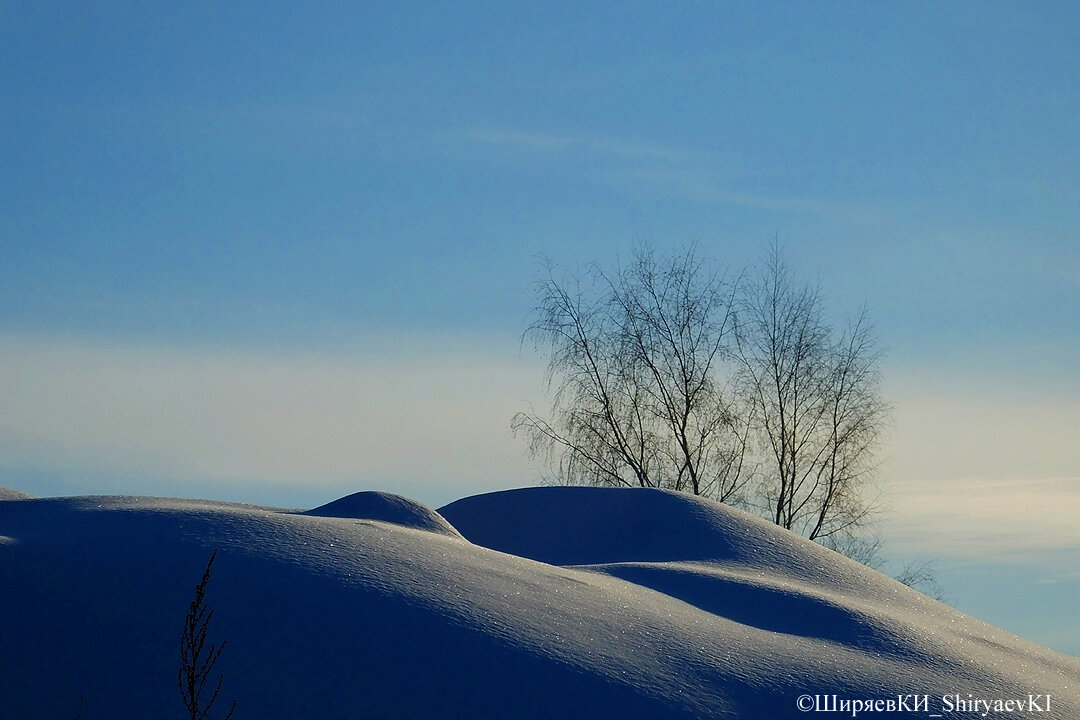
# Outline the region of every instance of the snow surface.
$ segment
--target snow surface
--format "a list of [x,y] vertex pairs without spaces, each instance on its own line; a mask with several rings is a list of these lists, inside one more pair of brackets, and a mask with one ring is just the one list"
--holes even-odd
[[[379,493],[358,493],[308,512],[202,501],[122,497],[42,498],[0,502],[0,718],[74,718],[80,706],[85,720],[183,716],[175,675],[184,613],[212,550],[219,550],[206,598],[214,611],[210,639],[228,640],[218,667],[224,675],[223,704],[237,698],[236,718],[804,718],[794,703],[804,693],[866,700],[912,693],[930,696],[930,712],[937,712],[942,694],[992,699],[1051,694],[1051,709],[1038,718],[1080,719],[1080,660],[1046,649],[946,607],[854,562],[727,506],[663,491],[580,488],[533,488],[466,498],[435,512],[413,501]],[[899,712],[886,717],[928,716]]]

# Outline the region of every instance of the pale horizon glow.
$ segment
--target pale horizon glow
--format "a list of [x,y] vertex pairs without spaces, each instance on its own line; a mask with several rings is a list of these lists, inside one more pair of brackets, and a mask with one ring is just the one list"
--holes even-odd
[[250,485],[249,497],[258,498],[260,485],[369,489],[369,484],[404,479],[411,491],[445,499],[446,488],[498,489],[527,483],[518,444],[508,440],[509,418],[524,405],[523,389],[540,384],[540,369],[527,359],[515,363],[474,349],[469,354],[460,348],[434,355],[420,352],[418,342],[400,352],[316,354],[177,347],[5,336],[0,337],[0,374],[7,380],[0,395],[0,450],[8,467],[145,478],[148,493],[163,479]]
[[[955,558],[992,558],[1030,562],[1032,553],[1074,548],[1080,551],[1080,494],[1076,493],[1080,477],[1042,478],[1033,477],[1011,479],[955,478],[896,481],[887,484],[890,509],[882,521],[891,548],[931,556],[947,556]],[[1074,573],[1080,570],[1079,562],[1075,568],[1062,568]]]

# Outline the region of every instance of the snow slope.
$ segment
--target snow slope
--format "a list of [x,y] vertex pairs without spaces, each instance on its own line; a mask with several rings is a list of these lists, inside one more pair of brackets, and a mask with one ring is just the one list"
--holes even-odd
[[[308,512],[199,501],[120,497],[0,499],[0,718],[71,718],[82,699],[85,720],[183,716],[176,684],[179,636],[187,603],[212,550],[220,549],[206,598],[214,610],[211,637],[228,641],[220,663],[224,702],[237,698],[236,718],[576,718],[803,718],[795,703],[803,693],[876,700],[908,693],[929,695],[930,712],[939,712],[942,695],[992,699],[1051,694],[1051,709],[1038,718],[1080,718],[1080,660],[1048,650],[952,610],[827,550],[726,506],[660,491],[580,488],[534,488],[466,498],[435,512],[412,501],[380,493],[358,493]],[[928,717],[925,711],[887,715]]]

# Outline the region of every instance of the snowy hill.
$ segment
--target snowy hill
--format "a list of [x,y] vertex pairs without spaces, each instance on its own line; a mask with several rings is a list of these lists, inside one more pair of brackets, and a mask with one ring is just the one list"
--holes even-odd
[[235,718],[806,718],[796,707],[801,695],[888,702],[900,695],[928,696],[923,706],[887,717],[924,717],[950,709],[942,701],[1030,699],[1050,709],[1011,717],[1080,718],[1080,659],[1053,652],[955,611],[823,548],[724,505],[660,491],[581,488],[533,488],[465,498],[436,512],[413,501],[381,493],[358,493],[308,512],[209,502],[127,497],[31,498],[0,491],[0,718],[74,718],[81,699],[85,720],[183,716],[176,680],[181,626],[192,592],[213,549],[220,549],[206,596],[214,612],[211,639],[228,640],[218,668],[224,675],[222,701],[238,700]]

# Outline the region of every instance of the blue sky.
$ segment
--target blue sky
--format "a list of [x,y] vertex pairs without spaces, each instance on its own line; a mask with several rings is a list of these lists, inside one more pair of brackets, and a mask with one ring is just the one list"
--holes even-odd
[[1075,119],[1080,116],[1080,9],[1073,3],[681,3],[485,4],[357,3],[0,3],[0,483],[38,494],[97,492],[196,495],[289,505],[314,505],[356,489],[379,486],[437,505],[465,494],[531,483],[536,474],[507,430],[509,416],[528,402],[542,407],[541,360],[517,344],[529,317],[538,252],[568,267],[612,260],[645,239],[663,250],[692,244],[736,268],[759,256],[777,234],[805,280],[820,283],[838,317],[867,302],[888,354],[885,387],[897,411],[881,477],[891,496],[890,545],[901,557],[938,557],[944,585],[962,610],[1080,655],[1080,623],[1054,602],[1080,600],[1080,474],[1080,156]]

